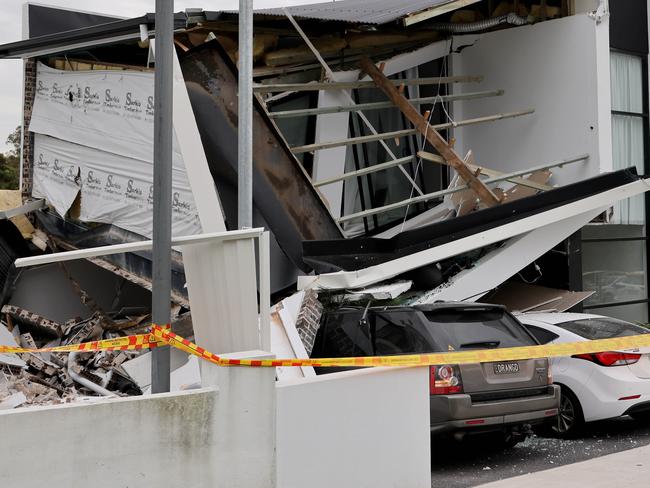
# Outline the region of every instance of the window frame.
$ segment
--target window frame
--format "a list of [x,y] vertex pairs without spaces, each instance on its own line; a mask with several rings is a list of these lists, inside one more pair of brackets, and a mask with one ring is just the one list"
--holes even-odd
[[[650,256],[650,240],[648,236],[648,217],[650,213],[650,195],[646,192],[644,196],[644,231],[645,235],[641,237],[607,238],[584,238],[581,231],[581,243],[627,242],[634,241],[645,242],[646,262],[646,269],[642,270],[646,273],[646,298],[626,301],[605,303],[583,304],[581,308],[585,311],[595,310],[605,308],[640,304],[645,303],[648,310],[648,316],[650,320],[650,283],[647,263]],[[641,118],[643,122],[643,170],[644,174],[650,174],[650,153],[648,145],[650,144],[650,120],[648,72],[648,58],[647,54],[610,47],[610,53],[622,54],[641,58],[642,68],[641,74],[642,80],[643,103],[641,113],[611,110],[611,116],[620,115]]]

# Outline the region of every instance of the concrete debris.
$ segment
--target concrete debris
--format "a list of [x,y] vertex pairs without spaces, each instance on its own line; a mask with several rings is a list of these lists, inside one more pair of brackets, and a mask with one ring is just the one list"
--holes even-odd
[[[31,405],[47,405],[70,402],[96,395],[141,395],[143,391],[122,366],[140,355],[142,351],[101,351],[94,353],[36,353],[0,354],[0,409],[14,408]],[[31,312],[12,305],[6,305],[1,309],[5,319],[0,326],[0,345],[19,346],[31,349],[79,343],[128,335],[131,329],[148,327],[149,323],[144,316],[133,317],[117,314],[106,321],[106,315],[97,311],[87,319],[76,318],[60,324]]]
[[[191,358],[185,353],[173,347],[170,352],[170,387],[171,391],[176,391],[200,387],[201,380],[198,363]],[[151,388],[151,353],[146,353],[122,363],[122,368],[145,394],[150,392]]]
[[10,395],[0,402],[0,410],[11,409],[15,408],[23,404],[27,401],[27,398],[23,392],[19,392]]
[[7,315],[14,321],[19,322],[31,331],[37,332],[50,337],[61,337],[62,334],[61,325],[55,322],[28,311],[16,306],[10,305],[5,305],[1,310],[2,314]]

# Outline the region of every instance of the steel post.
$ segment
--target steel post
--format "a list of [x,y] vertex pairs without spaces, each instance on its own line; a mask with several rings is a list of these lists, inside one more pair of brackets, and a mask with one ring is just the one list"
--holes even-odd
[[239,69],[238,128],[238,225],[239,229],[252,227],[253,193],[252,189],[253,169],[252,150],[253,138],[252,134],[253,120],[253,81],[252,77],[253,67],[253,0],[239,0]]
[[[173,33],[173,0],[156,0],[155,27],[155,85],[154,89],[155,105],[154,127],[153,212],[152,307],[152,322],[161,325],[170,324],[171,268],[171,225],[173,112],[173,58],[174,54]],[[152,349],[152,393],[168,392],[170,388],[170,351],[168,346]]]

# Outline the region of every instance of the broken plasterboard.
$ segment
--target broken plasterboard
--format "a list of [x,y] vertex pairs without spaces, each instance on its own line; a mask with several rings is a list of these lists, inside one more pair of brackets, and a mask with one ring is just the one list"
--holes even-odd
[[556,289],[530,284],[518,282],[506,282],[493,293],[481,300],[486,303],[499,304],[506,306],[511,312],[522,312],[545,311],[565,312],[588,298],[596,292],[592,291],[572,291]]
[[[0,211],[4,211],[13,209],[23,205],[22,201],[21,190],[0,190]],[[18,215],[10,219],[22,234],[23,238],[29,238],[33,234],[35,229],[31,223],[26,217],[25,215]]]
[[[151,353],[145,353],[133,359],[124,362],[121,366],[126,372],[135,382],[145,394],[150,393],[151,385]],[[198,371],[198,361],[196,364],[196,371],[193,373],[193,366],[185,367],[189,364],[189,359],[187,354],[173,347],[170,352],[171,356],[171,365],[170,386],[177,370],[181,370],[177,379],[172,382],[177,386],[200,383],[200,374]]]

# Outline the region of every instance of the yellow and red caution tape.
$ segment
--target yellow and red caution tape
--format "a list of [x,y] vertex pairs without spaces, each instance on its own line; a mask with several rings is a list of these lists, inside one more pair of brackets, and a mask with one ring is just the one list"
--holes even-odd
[[80,352],[138,350],[168,345],[174,347],[220,366],[271,367],[293,367],[297,366],[330,367],[426,366],[430,365],[479,363],[484,362],[511,361],[548,357],[558,357],[601,352],[614,350],[618,351],[650,347],[650,334],[569,343],[467,351],[389,356],[303,359],[237,359],[223,358],[172,332],[168,326],[152,325],[151,333],[125,337],[45,348],[33,349],[0,345],[0,353]]

